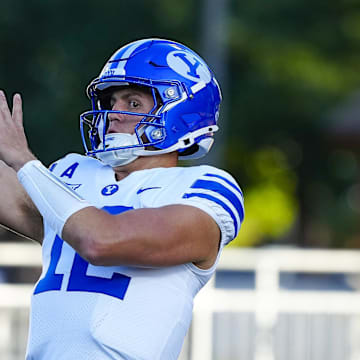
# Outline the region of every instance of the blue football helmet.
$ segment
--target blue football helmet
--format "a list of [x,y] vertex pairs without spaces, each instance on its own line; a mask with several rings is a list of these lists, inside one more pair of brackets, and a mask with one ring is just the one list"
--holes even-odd
[[[180,159],[195,159],[204,156],[210,149],[213,143],[213,133],[218,130],[217,124],[221,99],[221,93],[219,85],[212,72],[200,56],[182,44],[172,41],[160,39],[145,39],[130,43],[117,50],[107,62],[98,77],[89,84],[87,92],[92,104],[92,110],[80,115],[80,125],[83,143],[87,155],[96,157],[113,167],[125,165],[140,156],[146,156],[155,155],[177,151]],[[141,87],[153,95],[154,107],[146,114],[112,110],[109,99],[109,95],[120,86],[130,86]],[[133,134],[106,133],[109,123],[108,116],[111,112],[132,115],[143,116],[136,126]]]

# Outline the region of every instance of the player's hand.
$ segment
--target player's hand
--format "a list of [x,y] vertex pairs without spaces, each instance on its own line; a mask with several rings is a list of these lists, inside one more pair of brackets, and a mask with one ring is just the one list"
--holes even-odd
[[4,92],[0,90],[0,159],[4,161],[8,165],[17,171],[28,161],[36,159],[29,149],[23,126],[23,121],[22,100],[20,94],[15,94],[13,98],[13,107],[11,113],[8,105]]

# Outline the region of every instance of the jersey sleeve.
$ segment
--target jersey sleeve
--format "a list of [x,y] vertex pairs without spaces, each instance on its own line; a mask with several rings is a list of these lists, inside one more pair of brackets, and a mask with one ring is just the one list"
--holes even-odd
[[244,205],[243,194],[239,186],[233,177],[226,172],[212,167],[206,167],[202,173],[196,175],[183,191],[178,203],[197,207],[209,214],[217,223],[221,231],[222,236],[221,245],[224,246],[234,239],[237,235],[239,231],[244,218]]

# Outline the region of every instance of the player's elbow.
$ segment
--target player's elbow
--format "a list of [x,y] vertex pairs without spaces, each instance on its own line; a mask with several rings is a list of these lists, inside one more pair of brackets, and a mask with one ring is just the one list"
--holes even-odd
[[99,266],[101,266],[106,265],[106,261],[105,250],[104,244],[101,243],[97,237],[89,235],[85,240],[81,250],[81,254],[80,255],[88,262],[92,265]]
[[90,264],[96,266],[102,266],[106,265],[106,263],[101,255],[97,252],[93,250],[91,251],[88,250],[84,255],[83,258]]

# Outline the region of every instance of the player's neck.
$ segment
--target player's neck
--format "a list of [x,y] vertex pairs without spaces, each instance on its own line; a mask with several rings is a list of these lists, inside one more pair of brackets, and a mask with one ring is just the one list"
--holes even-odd
[[178,156],[176,152],[171,153],[153,156],[143,157],[138,158],[134,161],[126,165],[114,168],[115,176],[117,181],[121,180],[133,172],[136,171],[161,167],[173,167],[177,166]]

